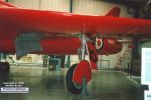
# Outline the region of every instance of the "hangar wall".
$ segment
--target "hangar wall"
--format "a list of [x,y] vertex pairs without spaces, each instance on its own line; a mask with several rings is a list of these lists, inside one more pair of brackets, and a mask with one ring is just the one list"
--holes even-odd
[[71,0],[50,0],[52,1],[48,0],[41,0],[40,9],[44,10],[48,10],[57,11],[69,12],[70,4],[69,6],[70,2],[69,1]]
[[73,13],[87,14],[98,15],[102,15],[102,16],[104,15],[114,7],[115,7],[115,6],[120,8],[121,10],[120,18],[121,17],[133,17],[133,15],[127,13],[127,7],[123,5],[112,3],[107,2],[98,0],[72,0],[74,1],[73,6]]
[[19,7],[23,8],[21,7],[26,8],[35,9],[39,9],[39,3],[41,2],[36,2],[39,0],[9,0],[9,1],[18,7]]
[[70,1],[69,3],[70,0],[10,0],[10,2],[20,7],[29,8],[34,9],[49,10],[54,11],[58,11],[69,12],[70,5]]
[[[96,15],[104,15],[111,9],[116,6],[120,8],[121,10],[120,18],[121,17],[133,17],[133,15],[132,14],[128,14],[127,11],[127,7],[123,5],[111,3],[103,1],[97,0],[73,0],[73,13],[89,14]],[[19,7],[29,8],[34,9],[49,10],[54,11],[58,11],[69,12],[70,10],[70,0],[8,0],[12,3],[18,6]]]
[[[112,3],[110,3],[98,0],[73,0],[73,13],[91,14],[94,15],[104,15],[113,7],[117,6],[121,8],[121,12],[120,17],[133,17],[133,15],[127,13],[127,8],[126,6]],[[16,5],[20,7],[35,9],[48,10],[54,11],[58,11],[69,12],[70,10],[70,0],[11,0],[9,1]],[[120,54],[114,54],[116,55],[104,56],[98,57],[102,60],[108,60],[110,63],[109,68],[113,68],[116,62],[115,60],[117,60],[119,56],[118,55]],[[74,56],[71,57],[71,62],[73,62],[78,61],[78,57]],[[106,67],[106,65],[102,63],[102,66]],[[125,48],[122,50],[122,54],[125,50]],[[124,47],[126,47],[126,45],[122,46]],[[98,63],[99,66],[101,63]]]

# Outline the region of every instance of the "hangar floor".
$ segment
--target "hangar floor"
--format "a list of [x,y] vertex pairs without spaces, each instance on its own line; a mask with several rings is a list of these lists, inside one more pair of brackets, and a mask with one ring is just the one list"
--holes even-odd
[[143,100],[143,92],[138,85],[134,84],[131,80],[127,78],[125,74],[121,72],[107,71],[97,71],[93,72],[93,77],[92,81],[88,84],[88,88],[89,96],[84,98],[83,98],[79,95],[75,95],[68,92],[65,85],[65,77],[67,70],[68,69],[63,69],[62,68],[60,72],[52,71],[48,71],[47,68],[37,67],[26,67],[16,66],[18,67],[13,66],[9,75],[0,75],[0,79],[1,83],[4,81],[10,81],[17,82],[21,81],[24,82],[24,86],[30,87],[29,88],[30,93],[28,94],[0,94],[0,100]]

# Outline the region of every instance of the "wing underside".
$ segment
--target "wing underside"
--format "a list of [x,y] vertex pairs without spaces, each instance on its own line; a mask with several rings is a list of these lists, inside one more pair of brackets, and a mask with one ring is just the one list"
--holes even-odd
[[44,34],[70,34],[76,34],[83,33],[88,35],[91,34],[99,34],[109,36],[132,36],[139,35],[146,36],[146,37],[150,36],[151,30],[151,21],[149,20],[138,19],[122,18],[113,17],[105,16],[96,16],[80,15],[67,13],[42,11],[37,10],[17,9],[4,8],[0,8],[1,15],[0,22],[0,28],[14,29],[15,31],[19,33],[28,32],[36,32]]

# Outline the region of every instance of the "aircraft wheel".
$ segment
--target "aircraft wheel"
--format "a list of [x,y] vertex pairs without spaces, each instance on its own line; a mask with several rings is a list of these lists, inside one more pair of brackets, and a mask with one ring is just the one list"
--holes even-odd
[[77,84],[72,81],[73,74],[75,69],[77,65],[78,64],[73,64],[75,65],[72,65],[69,69],[67,73],[66,80],[67,89],[72,93],[77,94],[81,93],[82,89],[82,86],[78,86]]
[[10,72],[10,66],[8,62],[0,62],[0,72],[8,72],[6,73]]

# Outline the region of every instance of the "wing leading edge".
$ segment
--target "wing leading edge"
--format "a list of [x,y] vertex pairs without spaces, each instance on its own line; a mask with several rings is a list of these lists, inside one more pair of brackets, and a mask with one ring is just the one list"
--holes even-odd
[[106,16],[96,16],[84,15],[67,13],[59,12],[44,11],[36,10],[18,9],[4,8],[0,8],[0,13],[1,11],[0,18],[0,30],[1,28],[6,29],[4,28],[9,29],[9,28],[14,29],[19,32],[19,33],[29,31],[34,32],[49,33],[53,34],[51,33],[58,34],[56,33],[71,34],[83,33],[86,34],[97,34],[117,36],[131,36],[138,35],[151,36],[151,21],[149,20],[138,19],[126,18],[121,18]]

